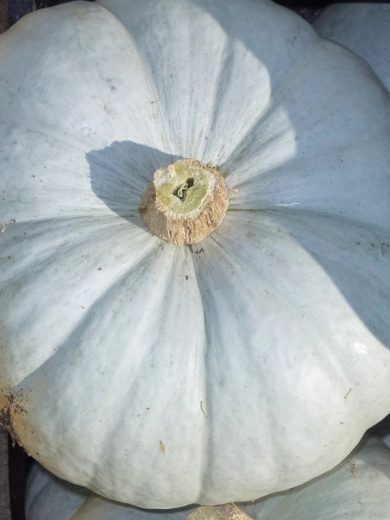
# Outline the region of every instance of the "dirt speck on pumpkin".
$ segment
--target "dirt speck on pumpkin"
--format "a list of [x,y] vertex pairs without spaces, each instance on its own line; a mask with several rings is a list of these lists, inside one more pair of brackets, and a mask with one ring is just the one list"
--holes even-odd
[[358,472],[358,468],[356,464],[355,463],[351,463],[350,466],[350,470],[353,477],[355,477],[356,476]]
[[16,444],[22,445],[20,438],[20,432],[27,432],[27,428],[25,424],[25,416],[27,415],[27,411],[23,405],[24,396],[24,392],[21,390],[17,392],[12,392],[5,390],[0,390],[0,425],[9,432],[14,446]]
[[165,451],[165,443],[164,445],[163,441],[160,440],[159,442],[161,454],[162,452],[164,455]]
[[106,80],[108,84],[111,91],[113,91],[117,90],[117,88],[112,78],[106,78]]
[[16,219],[12,218],[13,219],[10,219],[8,223],[3,222],[1,223],[0,224],[0,232],[3,233],[4,233],[9,225],[14,224],[16,223]]
[[352,390],[352,387],[350,387],[344,396],[344,399],[347,399],[349,396]]

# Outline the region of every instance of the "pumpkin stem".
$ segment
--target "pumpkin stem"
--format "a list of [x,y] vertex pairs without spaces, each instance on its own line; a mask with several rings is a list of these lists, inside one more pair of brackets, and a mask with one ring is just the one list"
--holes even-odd
[[250,517],[238,507],[234,504],[226,504],[218,506],[202,506],[197,508],[188,515],[187,520],[251,520],[251,517]]
[[191,244],[199,242],[205,238],[221,224],[227,210],[229,202],[226,185],[219,169],[191,159],[182,159],[156,171],[141,200],[140,207],[140,213],[151,232],[163,239],[177,245]]

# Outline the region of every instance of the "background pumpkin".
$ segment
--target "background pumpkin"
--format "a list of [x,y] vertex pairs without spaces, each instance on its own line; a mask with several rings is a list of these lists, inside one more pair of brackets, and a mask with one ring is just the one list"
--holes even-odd
[[[0,380],[3,420],[24,448],[55,474],[115,499],[150,508],[170,508],[192,503],[212,504],[248,500],[297,485],[333,467],[356,445],[365,430],[390,411],[387,302],[389,297],[389,224],[390,100],[376,79],[357,58],[337,45],[319,39],[308,23],[293,14],[267,1],[132,1],[109,1],[106,8],[78,2],[26,16],[0,39],[1,175],[3,185],[0,288]],[[175,247],[149,234],[138,213],[139,201],[154,172],[181,156],[220,166],[230,192],[230,207],[221,227],[197,247]]]
[[[366,520],[370,518],[387,518],[390,507],[390,452],[379,439],[373,438],[364,440],[359,448],[341,464],[329,473],[305,485],[283,493],[260,500],[252,504],[243,504],[239,507],[243,513],[256,520],[297,520]],[[109,501],[92,494],[85,489],[71,485],[52,476],[36,463],[29,477],[27,490],[26,513],[26,520],[124,520],[132,518],[139,520],[185,520],[191,518],[195,520],[219,520],[230,517],[223,515],[223,508],[193,508],[164,512],[141,510]]]
[[319,34],[345,46],[365,59],[375,71],[389,91],[390,89],[390,5],[385,3],[360,3],[355,4],[350,3],[330,6],[319,16],[314,25]]

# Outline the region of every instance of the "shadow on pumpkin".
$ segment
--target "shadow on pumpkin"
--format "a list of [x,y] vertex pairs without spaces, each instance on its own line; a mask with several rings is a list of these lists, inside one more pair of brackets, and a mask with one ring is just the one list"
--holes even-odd
[[[383,163],[389,148],[375,120],[371,130],[367,128],[366,106],[380,107],[388,102],[388,95],[368,65],[359,58],[351,59],[350,52],[332,43],[317,38],[305,21],[281,8],[279,23],[286,30],[276,33],[265,12],[275,6],[258,8],[256,2],[244,1],[245,31],[240,17],[234,16],[236,6],[222,1],[191,0],[193,4],[207,11],[224,31],[226,40],[220,66],[227,82],[238,76],[241,65],[235,55],[238,41],[249,54],[263,64],[270,86],[269,100],[237,145],[223,162],[222,167],[228,172],[227,181],[237,187],[238,195],[229,208],[235,210],[264,211],[274,215],[286,233],[308,252],[327,274],[366,327],[385,347],[390,348],[390,329],[387,318],[390,272],[390,236],[388,228],[389,206],[381,190],[385,183]],[[362,151],[355,146],[365,134],[371,146],[364,143],[365,160],[361,161]],[[348,76],[362,88],[347,91]],[[332,106],[330,111],[325,108],[330,99]],[[367,164],[371,164],[370,176],[366,172]],[[265,140],[267,133],[275,138]],[[274,127],[285,131],[275,132]]]
[[112,142],[111,145],[100,150],[93,150],[86,155],[90,170],[90,180],[92,189],[99,199],[114,213],[126,219],[137,226],[146,229],[138,210],[141,198],[147,186],[156,170],[177,160],[180,156],[175,156],[147,146],[129,141]]
[[[364,192],[370,192],[372,184],[381,185],[373,175],[370,182],[354,143],[363,133],[370,135],[367,119],[358,109],[362,104],[356,97],[367,95],[367,102],[380,93],[375,91],[376,78],[365,92],[350,91],[347,96],[336,96],[340,89],[345,90],[346,74],[357,80],[365,74],[374,78],[371,70],[361,62],[349,59],[350,53],[328,42],[321,42],[305,21],[281,8],[279,22],[285,29],[275,37],[275,27],[268,23],[274,6],[260,6],[246,0],[240,17],[235,16],[235,5],[220,1],[192,0],[193,7],[207,11],[210,16],[207,23],[217,23],[223,34],[223,42],[215,63],[220,70],[210,77],[210,88],[203,93],[209,99],[199,99],[191,84],[191,73],[178,77],[180,63],[168,63],[163,54],[153,65],[152,73],[161,111],[178,131],[172,148],[177,154],[220,165],[230,187],[237,187],[237,193],[231,201],[230,210],[248,211],[248,221],[253,211],[273,213],[281,222],[283,229],[307,251],[323,269],[369,330],[386,346],[390,347],[390,330],[383,314],[389,287],[390,238],[377,227],[381,212],[385,215],[386,207],[374,212],[365,199]],[[143,227],[137,211],[140,198],[155,169],[171,162],[173,156],[136,143],[124,142],[88,154],[92,188],[111,210]],[[202,50],[189,39],[189,44],[183,40],[180,57],[183,61],[193,55],[203,64]],[[365,146],[366,164],[381,151],[377,144],[378,127],[374,123],[371,147]],[[253,81],[259,82],[259,101],[252,106],[245,98],[246,92],[253,97],[253,87],[245,76],[250,69],[254,71]],[[125,23],[141,48],[144,30],[130,17]],[[180,79],[178,95],[172,101],[164,95],[164,90],[174,77]],[[187,110],[187,92],[191,92],[195,111]],[[188,31],[192,31],[191,12],[187,13]],[[107,181],[107,170],[113,174],[112,187]],[[229,229],[229,224],[223,222],[219,234]],[[187,128],[184,123],[187,112],[192,115]],[[332,101],[331,112],[324,108],[330,97]],[[339,72],[340,64],[345,66],[344,78]],[[232,105],[239,94],[241,101],[237,106]],[[214,107],[211,117],[206,113],[209,106]],[[255,63],[261,62],[263,69],[256,69]],[[242,17],[246,18],[244,32]],[[352,118],[351,125],[344,123]],[[367,190],[355,186],[367,186]]]

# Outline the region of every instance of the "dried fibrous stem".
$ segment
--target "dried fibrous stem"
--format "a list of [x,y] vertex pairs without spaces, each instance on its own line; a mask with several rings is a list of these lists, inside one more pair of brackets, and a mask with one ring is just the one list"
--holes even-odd
[[225,505],[213,506],[202,506],[197,508],[190,513],[187,518],[189,520],[252,520],[244,511],[234,504],[223,504]]
[[226,186],[222,175],[219,169],[191,159],[182,159],[156,171],[142,198],[140,205],[140,212],[148,228],[157,236],[176,245],[192,244],[197,243],[205,238],[220,225],[226,213],[229,202]]

